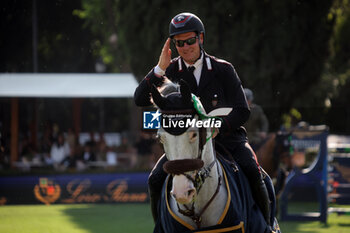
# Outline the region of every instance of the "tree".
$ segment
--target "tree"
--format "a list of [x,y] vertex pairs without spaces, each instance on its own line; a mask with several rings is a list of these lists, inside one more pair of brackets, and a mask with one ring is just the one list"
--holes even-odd
[[350,101],[349,103],[350,96],[349,92],[350,86],[350,43],[349,45],[350,37],[350,2],[346,0],[337,0],[333,10],[337,21],[331,43],[331,55],[328,61],[327,71],[329,76],[333,76],[333,81],[330,87],[336,90],[330,96],[331,105],[327,117],[327,124],[330,125],[333,132],[344,133],[350,134]]
[[[95,59],[92,52],[90,44],[92,40],[92,36],[91,31],[82,27],[83,22],[80,18],[73,14],[73,10],[81,8],[81,0],[61,1],[51,1],[37,0],[38,56],[38,72],[95,72]],[[1,20],[2,36],[0,40],[2,51],[0,66],[0,72],[33,72],[32,45],[32,17],[33,1],[16,1],[6,0],[2,1],[1,14]]]
[[[99,12],[106,12],[113,8],[114,18],[115,29],[118,39],[118,48],[115,56],[120,56],[120,61],[126,61],[133,73],[140,79],[156,64],[162,46],[168,35],[168,26],[171,18],[178,13],[185,11],[193,12],[201,18],[206,27],[205,46],[206,51],[233,63],[244,85],[254,91],[256,101],[265,108],[273,130],[277,129],[281,123],[281,115],[287,112],[293,107],[301,107],[303,115],[307,116],[308,120],[312,120],[312,113],[316,104],[319,115],[325,111],[324,102],[328,96],[328,92],[322,92],[330,79],[322,76],[329,53],[329,45],[335,21],[335,14],[332,10],[333,0],[310,1],[292,0],[283,1],[275,0],[262,1],[244,0],[229,1],[221,0],[216,1],[202,0],[184,1],[139,0],[129,1],[125,0],[109,1],[109,5],[93,0],[84,0],[84,4],[89,4],[89,8],[99,9]],[[106,36],[103,26],[99,29],[90,14],[88,8],[84,7],[85,18],[96,31],[106,39],[110,34],[110,30]],[[319,84],[321,88],[317,89],[313,88]],[[320,117],[315,122],[325,120]]]

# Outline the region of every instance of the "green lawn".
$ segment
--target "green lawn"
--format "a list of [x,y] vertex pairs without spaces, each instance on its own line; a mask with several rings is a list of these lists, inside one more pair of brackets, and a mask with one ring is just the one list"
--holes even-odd
[[148,205],[144,204],[112,204],[108,205],[104,204],[75,204],[71,205],[49,205],[51,206],[40,205],[0,206],[0,232],[3,233],[113,233],[152,232],[153,226],[153,222]]
[[328,219],[327,224],[325,224],[315,221],[317,222],[279,222],[280,226],[281,229],[283,233],[294,233],[298,232],[307,233],[349,233],[350,231],[350,215],[338,215],[334,213],[333,213],[328,216]]
[[[48,206],[42,205],[27,205],[5,206],[0,206],[0,233],[113,233],[141,233],[152,232],[153,228],[153,222],[148,204],[86,204],[73,204],[71,205],[52,205]],[[283,233],[295,233],[299,232],[310,233],[335,233],[350,232],[350,215],[342,215],[330,214],[327,225],[317,222],[279,222]]]

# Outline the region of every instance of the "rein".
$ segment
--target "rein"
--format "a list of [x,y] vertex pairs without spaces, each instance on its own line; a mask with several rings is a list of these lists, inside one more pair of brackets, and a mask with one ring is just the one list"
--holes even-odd
[[215,198],[219,192],[220,187],[222,183],[222,179],[221,175],[219,175],[218,180],[218,184],[215,192],[208,202],[206,204],[202,209],[199,214],[196,214],[195,211],[194,201],[192,204],[191,209],[184,205],[186,209],[187,210],[182,210],[177,202],[178,211],[185,216],[189,217],[194,221],[197,226],[198,230],[201,226],[202,217],[201,219],[201,217]]

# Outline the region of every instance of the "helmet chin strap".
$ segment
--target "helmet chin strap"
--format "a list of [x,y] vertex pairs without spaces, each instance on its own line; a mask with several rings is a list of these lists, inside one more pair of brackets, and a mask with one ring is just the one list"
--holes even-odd
[[204,33],[203,36],[203,43],[201,42],[200,37],[201,33],[197,33],[197,35],[199,42],[200,49],[204,54],[204,46],[203,48],[204,40]]

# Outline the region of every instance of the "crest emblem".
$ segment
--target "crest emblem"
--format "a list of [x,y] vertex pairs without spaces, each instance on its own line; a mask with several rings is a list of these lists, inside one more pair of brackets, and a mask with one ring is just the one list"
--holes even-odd
[[40,178],[39,180],[39,184],[35,185],[34,190],[35,197],[40,201],[45,204],[48,205],[55,202],[60,196],[61,192],[61,189],[59,185],[54,183],[55,182],[47,178]]
[[172,22],[175,27],[183,27],[186,23],[192,16],[190,15],[181,15],[177,16],[176,18],[174,18]]
[[176,21],[178,22],[183,20],[185,17],[181,15],[179,16],[178,16]]

